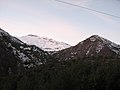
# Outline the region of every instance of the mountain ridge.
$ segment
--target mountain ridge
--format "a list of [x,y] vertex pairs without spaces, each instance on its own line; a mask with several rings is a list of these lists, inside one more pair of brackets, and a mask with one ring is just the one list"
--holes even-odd
[[54,40],[50,38],[37,36],[38,35],[29,34],[26,36],[19,37],[20,40],[28,44],[29,45],[35,45],[42,49],[42,50],[47,51],[57,51],[62,50],[66,48],[70,47],[70,45],[63,42],[61,42]]
[[50,55],[46,52],[37,47],[38,46],[32,45],[28,45],[21,41],[15,37],[10,35],[10,34],[5,31],[1,29],[0,30],[0,75],[4,75],[2,74],[9,75],[11,73],[19,73],[17,72],[21,70],[22,67],[22,69],[26,69],[36,67],[47,62],[48,58],[50,61]]
[[86,39],[81,42],[80,42],[76,45],[69,48],[63,50],[56,53],[55,56],[59,61],[59,59],[62,60],[66,60],[77,59],[87,57],[120,57],[120,45],[116,44],[112,42],[111,41],[99,36],[100,35],[92,35],[92,36]]

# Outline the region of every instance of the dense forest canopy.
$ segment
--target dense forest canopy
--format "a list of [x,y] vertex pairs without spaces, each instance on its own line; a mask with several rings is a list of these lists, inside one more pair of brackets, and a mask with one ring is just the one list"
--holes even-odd
[[42,65],[38,67],[29,69],[22,72],[20,72],[17,74],[11,74],[7,76],[1,76],[0,79],[0,90],[119,90],[120,86],[120,60],[118,59],[114,59],[96,58],[84,58],[84,59],[65,61],[57,62],[59,61],[53,61]]

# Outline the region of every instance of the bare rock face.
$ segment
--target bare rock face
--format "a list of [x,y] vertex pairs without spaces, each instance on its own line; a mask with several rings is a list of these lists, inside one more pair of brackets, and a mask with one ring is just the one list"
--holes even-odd
[[97,35],[94,35],[90,37],[83,41],[79,43],[75,46],[69,48],[58,52],[58,53],[55,54],[55,57],[59,60],[66,60],[77,59],[87,57],[119,57],[120,55],[120,45],[118,45],[112,42]]

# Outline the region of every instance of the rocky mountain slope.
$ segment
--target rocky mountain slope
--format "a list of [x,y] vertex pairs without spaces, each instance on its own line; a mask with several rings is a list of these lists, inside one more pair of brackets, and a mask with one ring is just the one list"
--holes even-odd
[[[79,43],[75,46],[70,47],[66,49],[59,51],[52,56],[48,54],[48,52],[42,50],[38,47],[34,45],[28,45],[15,37],[12,36],[8,33],[1,29],[0,30],[0,75],[7,75],[13,73],[18,73],[21,69],[26,69],[38,66],[45,63],[50,60],[55,60],[53,59],[60,61],[77,59],[81,58],[90,57],[103,57],[112,58],[116,58],[120,57],[120,45],[118,45],[112,42],[97,35],[94,35]],[[29,36],[32,37],[36,37],[34,36]],[[38,38],[37,35],[36,38]],[[52,58],[53,56],[54,58],[54,59]],[[52,40],[51,41],[52,43]]]
[[24,43],[15,37],[12,36],[8,33],[1,29],[0,30],[0,75],[5,74],[13,73],[17,73],[18,70],[23,67],[24,68],[28,68],[35,67],[46,62],[48,59],[49,58],[50,60],[50,55],[46,52],[40,49],[34,45],[28,45]]
[[79,43],[75,46],[71,47],[67,49],[62,50],[55,54],[55,57],[59,60],[66,60],[77,59],[87,57],[120,57],[120,45],[118,45],[112,42],[97,35],[94,35],[90,37],[83,41]]
[[30,35],[19,37],[20,40],[30,45],[35,45],[42,49],[42,50],[47,51],[57,51],[70,47],[70,45],[62,42],[55,41],[55,40],[44,37],[40,37],[35,35],[30,34]]

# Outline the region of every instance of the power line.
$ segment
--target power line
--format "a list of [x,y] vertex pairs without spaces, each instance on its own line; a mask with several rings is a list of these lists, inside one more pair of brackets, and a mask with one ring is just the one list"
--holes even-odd
[[110,14],[100,11],[86,7],[78,5],[71,3],[59,0],[55,0],[55,1],[69,5],[81,8],[86,9],[90,11],[96,12],[102,14],[107,15],[112,17],[119,18],[120,20],[120,16],[118,16]]

